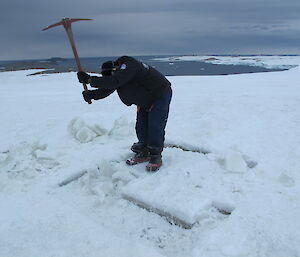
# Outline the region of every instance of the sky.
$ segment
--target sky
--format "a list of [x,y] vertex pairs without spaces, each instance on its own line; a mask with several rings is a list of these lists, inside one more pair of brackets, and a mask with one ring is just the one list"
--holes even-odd
[[72,57],[72,52],[63,27],[58,27],[42,32],[43,28],[59,21],[64,17],[77,18],[90,18],[94,21],[84,21],[73,23],[72,27],[78,51],[80,57],[114,56],[125,55],[198,54],[300,54],[300,0],[294,0],[168,0],[153,0],[149,1],[137,0],[87,0],[83,1],[73,0],[53,0],[49,1],[35,0],[2,0],[0,11],[0,29],[1,33],[0,48],[0,60],[39,59],[54,57]]

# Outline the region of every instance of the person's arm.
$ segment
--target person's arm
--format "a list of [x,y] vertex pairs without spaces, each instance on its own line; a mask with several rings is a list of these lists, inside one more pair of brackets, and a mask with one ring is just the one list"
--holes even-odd
[[96,100],[102,99],[105,98],[111,94],[116,90],[113,89],[99,89],[95,90],[91,90],[93,93],[93,99]]
[[88,102],[93,99],[96,100],[102,99],[108,96],[114,92],[114,89],[98,89],[96,90],[90,90],[84,91],[82,92],[84,100],[87,102]]

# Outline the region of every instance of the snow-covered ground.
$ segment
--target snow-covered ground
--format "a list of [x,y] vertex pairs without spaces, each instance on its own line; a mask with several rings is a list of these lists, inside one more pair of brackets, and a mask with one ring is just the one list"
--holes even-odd
[[[131,154],[129,148],[136,141],[134,128],[136,111],[134,107],[127,107],[121,103],[116,94],[88,105],[82,100],[81,87],[74,73],[33,76],[26,76],[31,71],[5,72],[0,73],[1,96],[0,94],[0,257],[38,256],[43,257],[121,256],[214,257],[300,257],[300,85],[300,67],[288,71],[224,76],[198,76],[170,77],[173,89],[173,97],[166,134],[166,147],[163,153],[164,165],[158,173],[152,174],[145,173],[145,164],[128,168],[123,161]],[[176,216],[191,226],[189,230],[171,223],[165,218],[141,208],[123,198],[136,199],[168,214]],[[291,65],[290,57],[278,57],[275,65]],[[300,58],[293,57],[293,65],[300,64]],[[271,61],[261,57],[266,64]],[[233,63],[240,62],[232,59]]]
[[273,69],[288,69],[299,65],[299,56],[216,56],[196,55],[191,56],[175,56],[171,57],[155,58],[155,60],[160,61],[166,62],[183,61],[198,61],[210,63],[214,64],[235,65],[243,65],[258,66]]

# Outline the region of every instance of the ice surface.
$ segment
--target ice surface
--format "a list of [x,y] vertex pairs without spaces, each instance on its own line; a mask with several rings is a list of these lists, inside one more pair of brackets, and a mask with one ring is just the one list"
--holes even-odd
[[[232,206],[237,199],[236,193],[232,192],[232,187],[238,187],[240,178],[236,177],[236,182],[230,181],[224,182],[224,170],[215,162],[210,161],[202,154],[191,152],[186,152],[176,149],[167,149],[164,151],[165,167],[161,168],[160,172],[143,177],[129,183],[123,188],[123,197],[143,206],[147,209],[151,209],[158,214],[167,216],[172,223],[172,221],[186,228],[191,228],[193,224],[200,220],[210,208],[217,208],[212,204],[215,202],[222,202],[224,206]],[[220,209],[222,204],[217,204]],[[172,163],[177,163],[177,165],[172,165]],[[145,169],[143,165],[140,169]],[[217,193],[214,188],[218,188]]]

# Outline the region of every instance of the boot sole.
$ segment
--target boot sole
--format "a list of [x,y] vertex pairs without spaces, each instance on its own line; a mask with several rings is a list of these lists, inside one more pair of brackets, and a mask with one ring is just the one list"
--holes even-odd
[[150,165],[147,165],[146,167],[146,171],[149,172],[155,172],[159,170],[162,165],[163,164],[161,164],[156,166],[152,165],[154,166]]

